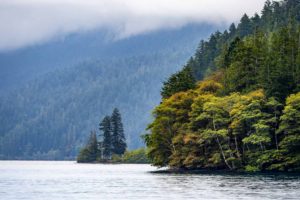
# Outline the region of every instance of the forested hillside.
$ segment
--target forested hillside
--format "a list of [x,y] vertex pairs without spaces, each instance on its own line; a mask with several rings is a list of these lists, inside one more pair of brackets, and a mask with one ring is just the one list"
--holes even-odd
[[80,149],[85,143],[91,130],[97,130],[101,119],[115,107],[119,108],[122,114],[128,147],[131,149],[143,146],[140,136],[151,119],[151,110],[160,100],[159,89],[166,77],[180,68],[180,67],[194,50],[201,38],[207,37],[214,26],[202,25],[190,25],[181,29],[160,31],[118,41],[102,40],[102,35],[96,36],[70,36],[60,43],[59,41],[13,52],[4,53],[0,56],[1,68],[1,89],[3,93],[0,97],[0,158],[5,159],[74,159]]
[[250,18],[245,14],[237,26],[233,24],[223,33],[217,32],[211,35],[209,40],[201,42],[199,48],[182,70],[174,74],[165,82],[161,92],[163,99],[161,104],[154,111],[154,120],[147,129],[151,132],[144,137],[149,150],[148,154],[154,165],[161,166],[168,166],[180,169],[218,169],[256,171],[300,171],[300,165],[300,41],[300,0],[286,0],[278,2],[266,2],[261,15],[256,15]]
[[79,32],[64,36],[54,38],[48,42],[18,49],[13,51],[0,52],[0,95],[8,92],[21,86],[25,83],[46,73],[58,69],[75,66],[82,61],[100,59],[121,58],[132,56],[138,56],[146,54],[151,54],[158,51],[166,53],[167,52],[178,51],[179,47],[184,51],[191,51],[198,43],[201,38],[206,38],[210,33],[216,29],[214,26],[205,24],[191,24],[178,29],[168,30],[159,30],[154,32],[142,34],[120,40],[116,40],[109,30],[103,29],[86,32]]

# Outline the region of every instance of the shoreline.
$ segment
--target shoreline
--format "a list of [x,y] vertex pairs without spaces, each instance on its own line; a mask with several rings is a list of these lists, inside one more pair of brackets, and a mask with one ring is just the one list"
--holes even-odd
[[216,170],[202,169],[189,170],[177,169],[163,169],[165,170],[160,170],[152,171],[149,173],[158,174],[179,174],[177,175],[185,174],[189,175],[196,174],[200,174],[207,175],[212,174],[217,175],[272,175],[277,176],[284,175],[284,176],[288,175],[292,176],[296,176],[300,178],[300,172],[293,172],[273,171],[266,171],[252,172],[240,171],[222,170],[218,169],[220,170],[214,169]]

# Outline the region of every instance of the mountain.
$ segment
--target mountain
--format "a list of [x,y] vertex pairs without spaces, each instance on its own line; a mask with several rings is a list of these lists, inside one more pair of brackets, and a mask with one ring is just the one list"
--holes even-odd
[[17,88],[24,83],[48,72],[57,69],[74,66],[82,61],[97,59],[109,59],[113,57],[119,58],[129,56],[135,56],[147,54],[159,51],[177,51],[181,47],[183,52],[195,47],[201,38],[207,37],[210,32],[216,29],[216,27],[205,24],[199,25],[190,25],[180,28],[182,29],[164,30],[142,34],[119,40],[115,40],[112,34],[107,30],[98,30],[87,32],[81,32],[55,38],[48,42],[43,44],[35,45],[13,51],[3,52],[0,53],[0,94],[11,90]]
[[120,40],[113,40],[107,31],[100,30],[92,32],[78,33],[55,39],[46,43],[0,54],[0,91],[0,158],[5,159],[74,159],[80,147],[84,145],[90,130],[98,130],[98,125],[104,116],[111,113],[114,107],[119,108],[123,118],[126,137],[130,150],[144,145],[140,138],[150,120],[150,111],[160,100],[159,88],[166,77],[178,70],[196,48],[200,40],[208,37],[209,33],[217,29],[213,25],[189,25],[178,29],[157,31]]

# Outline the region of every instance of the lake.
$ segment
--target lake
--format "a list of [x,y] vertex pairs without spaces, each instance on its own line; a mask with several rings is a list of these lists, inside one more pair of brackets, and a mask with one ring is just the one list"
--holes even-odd
[[248,175],[202,174],[194,174],[190,175],[184,174],[179,175],[173,174],[149,173],[157,169],[149,165],[122,164],[118,165],[108,164],[78,164],[72,161],[0,161],[0,200],[57,200],[61,199],[66,200],[86,200],[97,199],[101,200],[126,199],[134,199],[138,200],[153,199],[247,199],[300,199],[300,176],[272,175],[260,175],[252,176]]

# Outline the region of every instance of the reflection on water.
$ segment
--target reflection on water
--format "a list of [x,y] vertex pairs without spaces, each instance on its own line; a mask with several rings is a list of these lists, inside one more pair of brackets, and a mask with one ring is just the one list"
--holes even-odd
[[77,164],[73,162],[37,161],[0,161],[0,199],[7,200],[27,199],[34,200],[38,199],[49,200],[53,200],[62,199],[67,200],[82,199],[86,200],[91,199],[163,199],[267,199],[300,199],[300,177],[296,176],[270,175],[249,176],[241,175],[207,174],[178,175],[174,174],[154,174],[149,172],[157,169],[148,165],[129,165],[131,164],[117,165],[87,164]]

